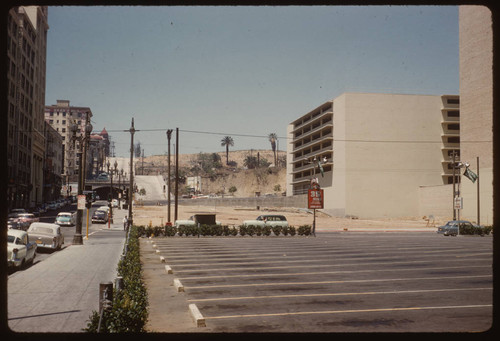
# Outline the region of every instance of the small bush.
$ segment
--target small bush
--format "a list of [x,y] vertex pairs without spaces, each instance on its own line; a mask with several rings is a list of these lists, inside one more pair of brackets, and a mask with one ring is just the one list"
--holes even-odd
[[273,226],[272,229],[273,232],[277,237],[280,233],[282,228],[280,227],[282,226]]
[[266,236],[269,236],[270,235],[272,230],[270,226],[264,226],[263,229],[262,233]]
[[313,228],[309,225],[300,225],[298,229],[298,235],[302,235],[309,236],[311,233],[311,229]]
[[239,226],[239,232],[240,236],[245,236],[247,233],[247,227],[243,225]]

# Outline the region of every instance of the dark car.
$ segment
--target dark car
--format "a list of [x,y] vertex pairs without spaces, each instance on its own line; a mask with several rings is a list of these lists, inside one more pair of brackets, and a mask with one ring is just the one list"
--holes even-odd
[[93,224],[94,223],[107,223],[108,221],[108,215],[106,211],[100,210],[96,210],[92,216],[91,220]]
[[454,236],[458,235],[458,229],[459,223],[461,227],[473,228],[472,227],[474,226],[471,222],[463,220],[451,220],[453,221],[448,221],[445,225],[441,226],[438,227],[437,233],[442,234],[445,236]]

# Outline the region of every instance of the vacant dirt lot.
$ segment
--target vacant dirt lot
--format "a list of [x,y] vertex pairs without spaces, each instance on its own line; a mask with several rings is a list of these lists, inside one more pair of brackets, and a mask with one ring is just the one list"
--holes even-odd
[[[296,227],[307,224],[312,225],[313,219],[313,214],[304,209],[294,208],[261,208],[260,210],[250,207],[192,206],[185,206],[179,205],[178,210],[178,219],[181,220],[187,219],[194,214],[205,213],[216,213],[216,219],[224,225],[240,225],[244,220],[253,219],[262,214],[282,214],[286,216],[290,225]],[[319,211],[316,212],[316,226],[317,230],[351,230],[373,228],[374,230],[382,228],[391,230],[401,228],[413,230],[427,230],[432,231],[444,221],[437,220],[429,223],[421,217],[411,217],[400,219],[381,219],[377,220],[355,219],[331,217]],[[137,225],[147,225],[151,224],[155,226],[167,223],[167,206],[134,206],[134,223]],[[174,213],[174,204],[171,207],[171,216],[173,221]]]

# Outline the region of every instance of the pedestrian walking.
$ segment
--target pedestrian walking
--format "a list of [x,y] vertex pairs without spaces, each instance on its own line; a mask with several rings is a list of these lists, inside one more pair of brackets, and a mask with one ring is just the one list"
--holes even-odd
[[127,228],[128,220],[126,215],[123,219],[123,222],[124,230],[128,229]]

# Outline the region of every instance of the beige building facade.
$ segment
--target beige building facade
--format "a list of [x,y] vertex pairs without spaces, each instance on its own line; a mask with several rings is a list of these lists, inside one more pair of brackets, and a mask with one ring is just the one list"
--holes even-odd
[[43,195],[43,171],[45,160],[44,116],[45,94],[46,56],[48,22],[48,11],[47,6],[19,6],[9,9],[7,28],[7,114],[7,174],[8,184],[7,193],[9,208],[21,207],[28,208],[42,203]]
[[[92,112],[89,107],[71,106],[69,100],[57,100],[57,104],[53,105],[45,106],[45,120],[61,135],[64,148],[64,165],[63,174],[67,181],[76,181],[78,176],[79,162],[77,155],[77,153],[80,149],[80,142],[81,138],[85,133],[85,127],[87,123],[87,114],[88,112],[89,121],[92,117]],[[75,137],[78,138],[73,142],[73,132],[71,128],[72,124],[76,124],[77,130]]]
[[[298,195],[306,193],[312,179],[316,178],[325,192],[325,211],[336,216],[353,216],[363,218],[414,216],[419,215],[419,188],[422,184],[433,185],[442,185],[452,180],[452,171],[448,168],[450,151],[459,150],[459,138],[454,130],[450,131],[449,125],[458,123],[455,118],[448,118],[448,113],[458,111],[458,95],[439,96],[365,93],[345,93],[331,101],[327,102],[288,125],[288,168],[287,195]],[[318,159],[322,165],[324,176],[317,166]]]
[[[479,181],[474,183],[462,175],[465,169],[461,169],[460,195],[463,199],[463,207],[460,211],[460,218],[488,225],[493,224],[493,97],[493,41],[492,18],[490,10],[483,6],[459,6],[459,37],[460,69],[460,161],[469,163],[472,171],[479,174]],[[421,213],[451,217],[453,211],[451,199],[453,189],[440,187],[422,187],[421,192]],[[445,197],[449,198],[446,206],[440,205],[439,197]],[[479,171],[476,163],[479,158]]]

